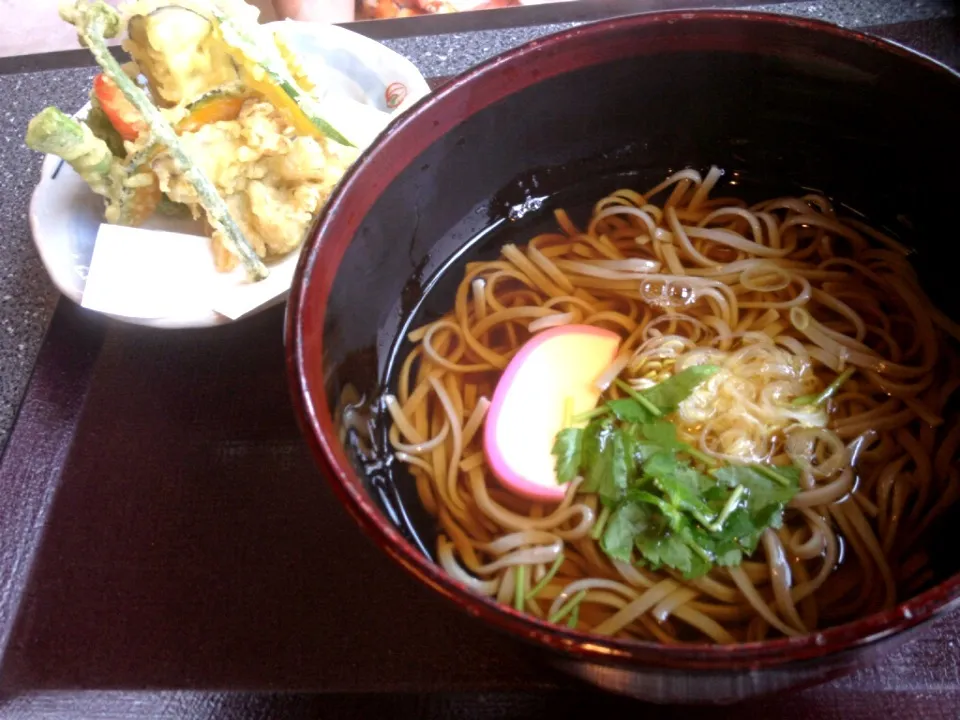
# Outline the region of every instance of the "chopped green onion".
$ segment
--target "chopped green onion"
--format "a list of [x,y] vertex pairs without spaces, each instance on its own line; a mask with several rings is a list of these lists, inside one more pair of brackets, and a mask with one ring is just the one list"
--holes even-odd
[[524,595],[525,589],[526,565],[517,565],[515,573],[515,584],[514,605],[517,610],[522,612],[524,610],[525,600]]
[[611,412],[609,408],[605,406],[601,406],[576,415],[572,419],[573,423],[578,423],[584,421],[589,420],[609,414]]
[[662,417],[663,413],[659,408],[624,381],[617,377],[614,382],[617,387],[624,391],[628,395],[642,406],[655,417]]
[[606,524],[611,512],[610,507],[605,505],[602,509],[595,525],[590,534],[594,540],[599,540],[605,528]]
[[554,577],[563,563],[565,555],[561,552],[557,557],[553,564],[544,576],[527,594],[525,600],[530,601],[534,599],[546,586]]
[[790,404],[794,406],[819,405],[825,402],[836,393],[839,388],[855,373],[856,367],[849,367],[840,374],[834,381],[818,394],[806,395],[795,398]]
[[572,629],[575,629],[578,623],[579,617],[579,609],[580,605],[578,603],[574,608],[567,622],[567,626]]
[[745,486],[738,485],[734,490],[723,507],[716,520],[709,528],[714,532],[721,532],[724,523],[729,516],[738,506],[746,490]]
[[555,613],[548,618],[549,622],[554,623],[558,623],[572,613],[587,594],[587,590],[582,590],[577,593]]
[[775,471],[771,466],[758,464],[752,466],[758,473],[771,480],[785,487],[790,487],[792,483],[788,478]]

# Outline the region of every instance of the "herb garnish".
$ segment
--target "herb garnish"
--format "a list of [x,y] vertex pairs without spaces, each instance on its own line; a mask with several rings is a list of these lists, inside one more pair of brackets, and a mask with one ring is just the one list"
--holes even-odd
[[783,509],[799,489],[799,470],[792,466],[722,464],[678,439],[676,427],[666,419],[704,381],[720,369],[714,366],[701,365],[688,368],[652,387],[638,392],[618,379],[617,383],[628,396],[609,401],[589,413],[586,428],[565,428],[557,436],[553,449],[559,483],[567,483],[580,474],[583,478],[579,491],[598,495],[603,505],[600,541],[604,551],[614,559],[630,562],[637,550],[641,562],[654,569],[665,566],[676,569],[688,578],[699,577],[716,565],[733,566],[755,550],[764,529],[781,527]]

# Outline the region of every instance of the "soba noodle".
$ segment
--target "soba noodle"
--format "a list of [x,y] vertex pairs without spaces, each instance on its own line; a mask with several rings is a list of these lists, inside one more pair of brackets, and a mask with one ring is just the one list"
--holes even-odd
[[[538,235],[524,247],[506,245],[497,260],[469,263],[449,314],[409,334],[414,347],[402,364],[396,395],[386,400],[394,422],[389,434],[397,458],[408,465],[424,507],[438,519],[437,561],[455,578],[471,589],[545,619],[599,634],[665,642],[735,642],[798,635],[893,605],[901,592],[913,592],[932,576],[926,556],[916,543],[923,530],[960,495],[960,475],[956,466],[960,424],[944,413],[959,384],[952,342],[958,327],[930,306],[900,243],[859,221],[840,217],[825,196],[779,197],[750,206],[736,198],[710,196],[722,172],[713,167],[704,177],[690,169],[676,173],[644,194],[622,189],[598,201],[586,228],[577,228],[563,211],[557,211],[558,232]],[[737,567],[717,567],[690,581],[672,570],[609,559],[592,532],[603,510],[596,495],[578,493],[579,479],[571,483],[562,502],[553,506],[523,499],[504,490],[486,466],[480,429],[500,373],[520,346],[536,332],[563,324],[589,324],[613,330],[623,338],[620,356],[598,382],[613,399],[622,393],[612,382],[618,376],[640,390],[695,364],[708,362],[722,368],[681,405],[675,420],[681,438],[706,455],[729,462],[790,462],[802,468],[800,487],[784,514],[783,527],[764,530],[757,550]],[[842,382],[827,403],[802,405],[791,400],[823,391],[840,373]]]

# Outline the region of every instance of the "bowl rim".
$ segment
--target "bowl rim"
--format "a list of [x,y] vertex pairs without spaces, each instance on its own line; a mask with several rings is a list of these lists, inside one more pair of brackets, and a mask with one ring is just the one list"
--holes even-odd
[[[468,614],[512,636],[577,660],[636,666],[654,665],[664,670],[707,671],[773,668],[860,648],[923,624],[960,606],[960,572],[929,589],[886,610],[802,636],[727,645],[699,644],[672,646],[648,641],[615,639],[553,625],[478,594],[461,585],[401,535],[372,498],[358,488],[363,483],[339,445],[324,386],[312,391],[307,379],[304,316],[306,294],[326,248],[324,229],[346,211],[343,199],[353,193],[377,195],[388,183],[371,183],[364,179],[366,166],[375,160],[392,138],[430,114],[433,108],[483,77],[522,65],[527,56],[565,43],[656,25],[709,21],[730,23],[747,22],[791,27],[874,48],[945,75],[960,87],[960,73],[943,63],[899,43],[818,20],[751,11],[703,9],[643,13],[588,23],[538,38],[482,62],[422,99],[396,120],[361,155],[334,190],[305,243],[292,286],[285,317],[284,338],[288,381],[298,422],[315,459],[341,503],[375,544],[413,576]],[[336,273],[342,253],[325,272]],[[314,404],[314,391],[322,401],[319,408]],[[321,308],[325,314],[327,297],[323,296]],[[353,240],[341,241],[342,251]],[[322,356],[323,340],[321,329],[319,347]]]

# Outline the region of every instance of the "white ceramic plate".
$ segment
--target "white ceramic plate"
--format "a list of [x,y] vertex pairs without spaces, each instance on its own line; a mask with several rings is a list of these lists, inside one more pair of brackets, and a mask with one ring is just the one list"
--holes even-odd
[[[321,99],[326,108],[345,97],[393,114],[398,113],[429,92],[429,86],[414,65],[403,57],[373,40],[336,26],[302,22],[284,21],[267,25],[279,29],[318,86],[326,89]],[[42,164],[40,180],[32,196],[30,220],[34,241],[44,265],[52,280],[62,293],[77,303],[81,302],[98,229],[102,221],[103,203],[70,167],[54,156],[47,156]],[[149,318],[124,316],[121,308],[110,316],[126,322],[163,328],[205,327],[230,322],[229,318],[214,311],[203,303],[184,308],[175,315]],[[257,310],[285,301],[299,253],[294,252],[272,265],[265,301]],[[202,235],[198,223],[156,215],[145,224],[144,228]],[[243,293],[249,286],[242,269],[225,276],[215,270],[211,253],[209,265],[210,283],[230,287],[230,292]],[[208,249],[209,240],[198,238]],[[257,295],[264,297],[264,288],[259,288]]]

